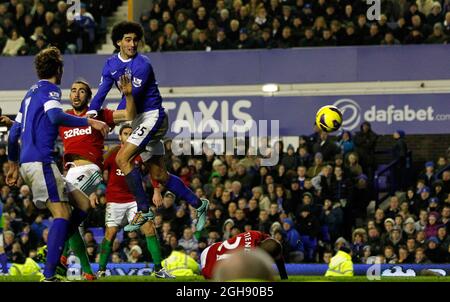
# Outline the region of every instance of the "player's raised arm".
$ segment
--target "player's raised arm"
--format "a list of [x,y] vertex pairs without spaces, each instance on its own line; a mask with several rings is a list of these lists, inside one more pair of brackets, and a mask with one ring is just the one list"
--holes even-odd
[[134,119],[136,115],[136,107],[133,95],[132,94],[132,89],[131,78],[125,74],[120,77],[120,88],[126,99],[126,110],[117,110],[113,112],[114,123],[118,124],[125,121],[129,121]]
[[98,112],[101,108],[105,100],[105,99],[111,88],[114,83],[114,79],[111,76],[111,72],[107,62],[106,62],[102,72],[102,76],[100,81],[98,90],[91,102],[88,110],[87,115],[92,115],[96,116]]

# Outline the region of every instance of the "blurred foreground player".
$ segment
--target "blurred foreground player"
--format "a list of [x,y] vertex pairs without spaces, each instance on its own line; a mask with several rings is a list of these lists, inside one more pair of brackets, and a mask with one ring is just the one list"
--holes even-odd
[[221,282],[226,281],[275,281],[275,271],[273,267],[274,262],[271,256],[267,254],[264,250],[257,248],[250,253],[243,251],[243,250],[230,254],[230,257],[224,259],[218,262],[213,271],[213,280]]
[[280,243],[266,234],[258,231],[249,231],[237,235],[225,241],[215,243],[205,249],[201,255],[201,267],[203,276],[207,279],[211,279],[213,276],[213,272],[215,267],[218,262],[231,256],[232,253],[242,250],[245,252],[253,252],[257,247],[260,248],[269,254],[272,258],[277,266],[280,276],[283,280],[288,278],[283,257],[282,248]]

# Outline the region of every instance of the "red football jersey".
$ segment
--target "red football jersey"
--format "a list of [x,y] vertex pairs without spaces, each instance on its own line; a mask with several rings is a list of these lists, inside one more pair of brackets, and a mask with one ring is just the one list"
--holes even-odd
[[[63,142],[64,148],[64,161],[66,162],[70,160],[70,155],[78,155],[94,163],[102,169],[104,141],[104,138],[100,131],[91,128],[91,126],[81,127],[67,127],[61,126],[59,129],[59,134]],[[103,109],[99,111],[97,119],[104,122],[112,128],[115,126],[113,118],[113,111],[108,109]],[[65,111],[68,114],[75,115],[74,110],[73,109]],[[86,111],[79,117],[84,117],[87,111]]]
[[227,257],[226,254],[234,252],[241,249],[250,250],[255,248],[260,245],[261,242],[270,237],[269,235],[259,231],[249,231],[237,235],[225,241],[221,242],[215,243],[209,247],[206,255],[205,264],[202,269],[202,273],[204,277],[208,279],[212,278],[213,270],[216,262]]
[[[112,151],[104,161],[104,169],[108,171],[108,180],[105,197],[107,202],[124,203],[135,201],[135,197],[130,191],[125,179],[125,175],[122,172],[117,165],[115,160],[118,152],[120,148],[116,148],[116,149]],[[135,157],[135,164],[139,164],[142,163],[140,156]]]

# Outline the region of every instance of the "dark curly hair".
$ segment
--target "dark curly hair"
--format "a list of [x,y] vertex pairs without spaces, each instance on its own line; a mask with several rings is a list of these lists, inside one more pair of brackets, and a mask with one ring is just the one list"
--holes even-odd
[[54,76],[58,75],[58,74],[63,66],[63,59],[61,53],[59,49],[55,47],[50,47],[41,51],[36,55],[34,60],[35,66],[39,79],[48,79]]
[[118,44],[117,45],[117,41],[122,40],[124,35],[127,34],[132,33],[136,34],[137,37],[139,41],[142,39],[143,35],[143,30],[142,26],[138,23],[129,21],[124,21],[115,25],[112,30],[111,38],[114,46],[118,49],[120,48]]

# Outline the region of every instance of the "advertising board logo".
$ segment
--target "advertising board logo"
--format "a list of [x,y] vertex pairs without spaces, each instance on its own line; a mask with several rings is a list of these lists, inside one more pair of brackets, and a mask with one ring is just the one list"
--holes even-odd
[[361,108],[358,103],[351,99],[340,99],[333,104],[333,105],[340,109],[343,115],[343,121],[342,128],[350,131],[356,128],[360,125],[361,117]]

